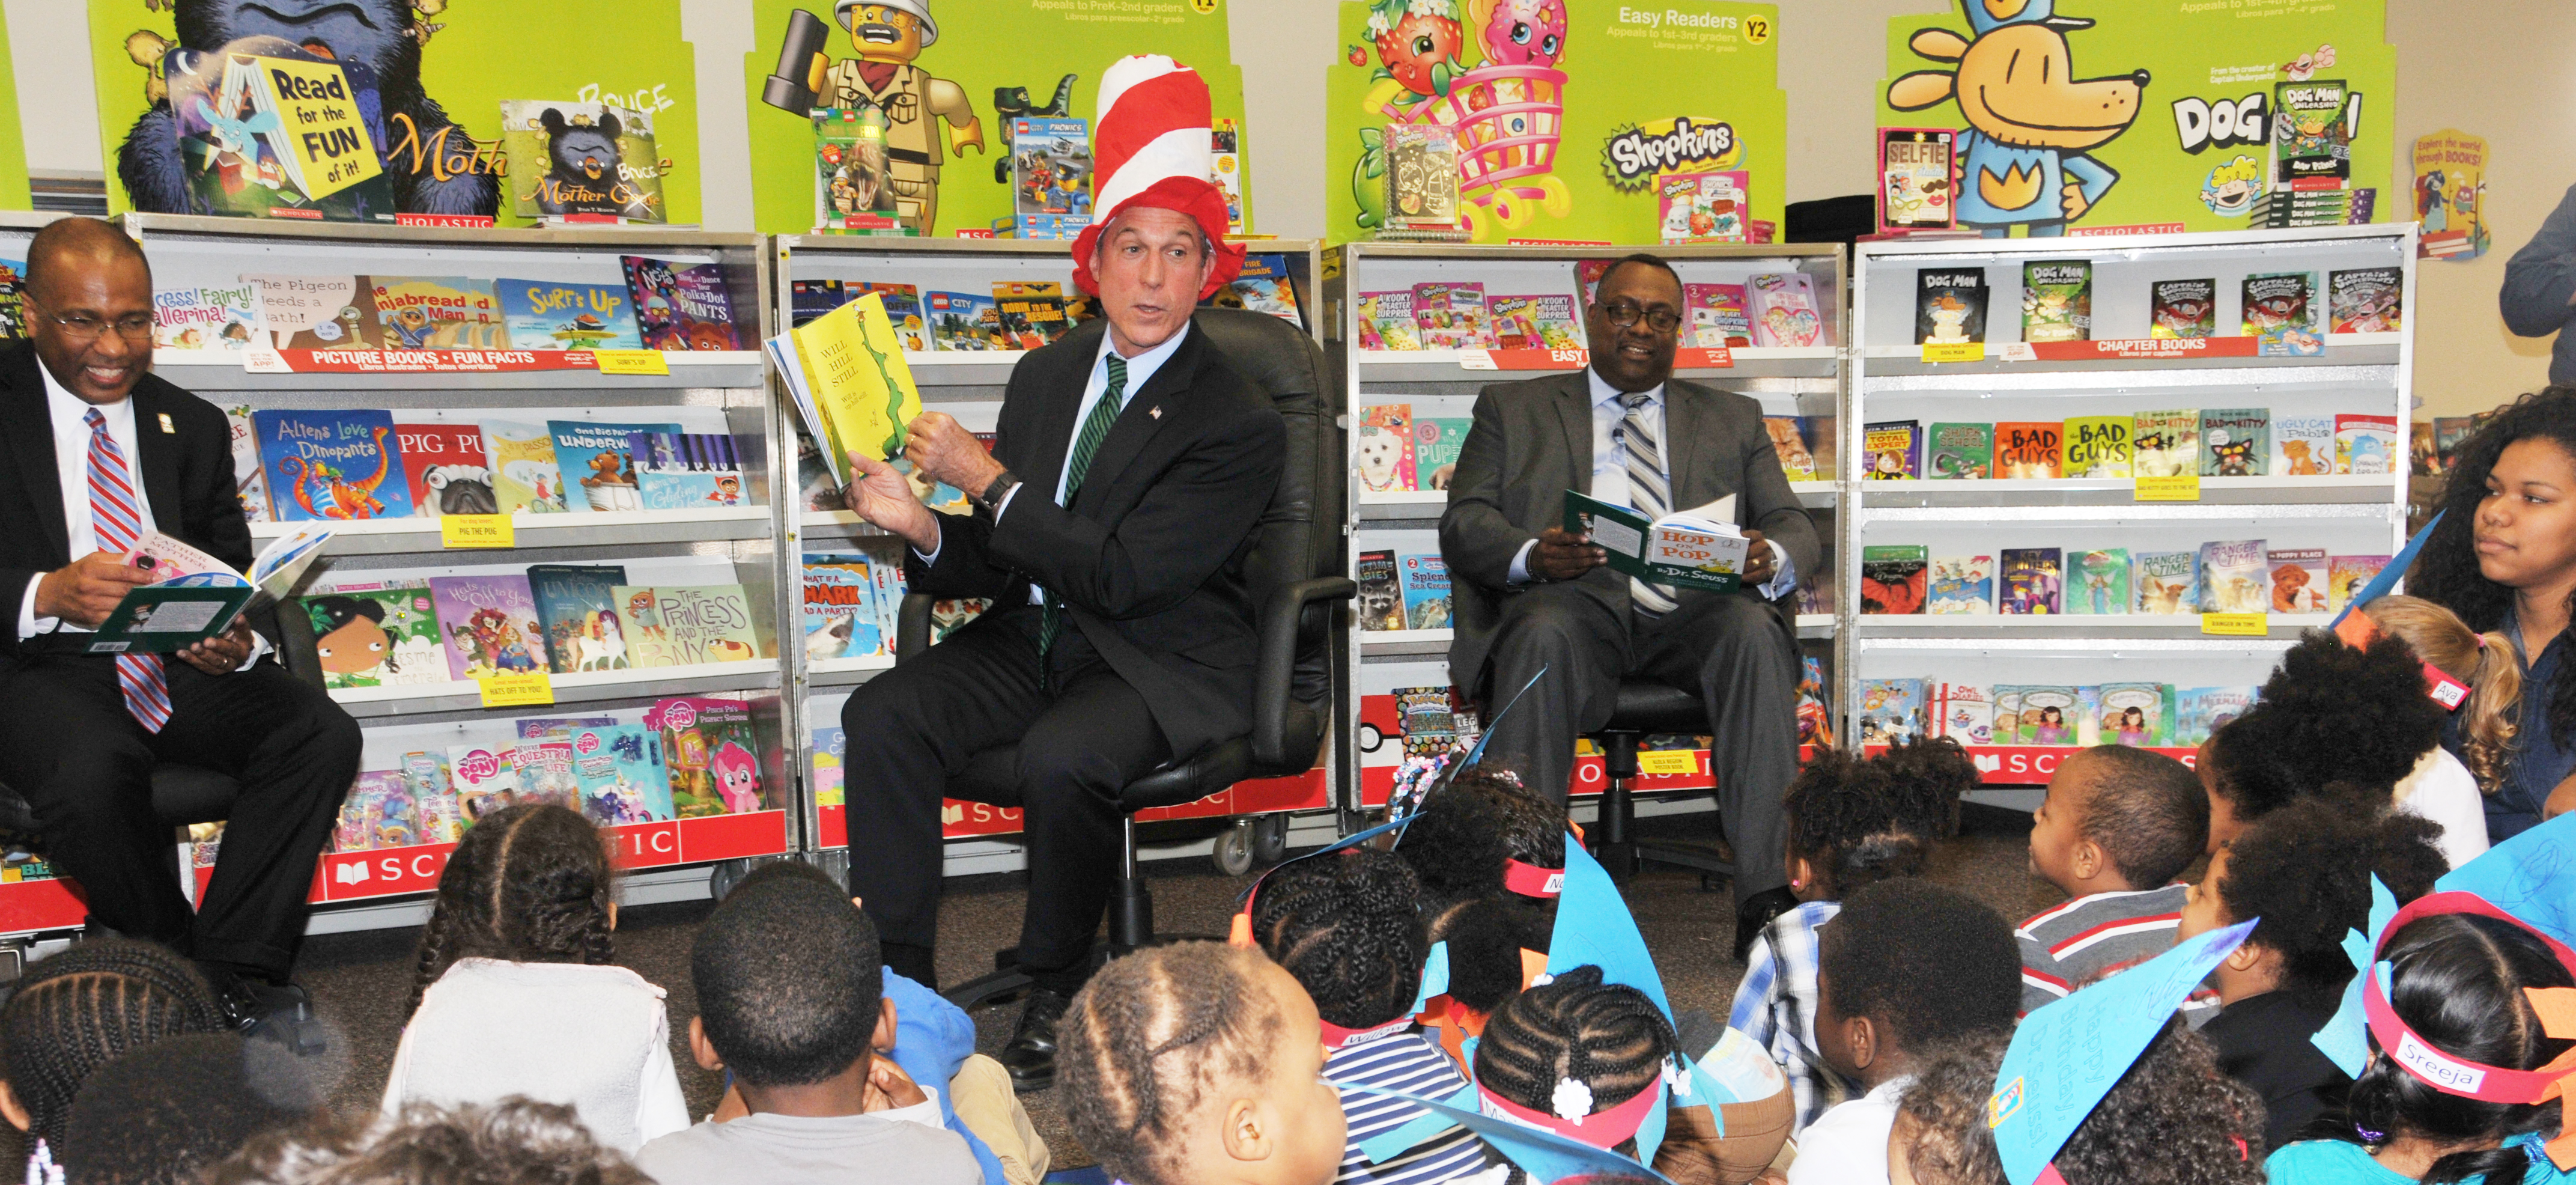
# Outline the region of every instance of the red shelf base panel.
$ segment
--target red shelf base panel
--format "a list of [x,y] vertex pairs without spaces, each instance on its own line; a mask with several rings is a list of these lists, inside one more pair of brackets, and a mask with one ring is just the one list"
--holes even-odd
[[[2082,746],[1988,746],[1966,746],[1967,751],[1982,773],[1983,784],[2005,786],[2042,786],[2049,781],[2061,761],[2084,750]],[[2175,758],[2188,766],[2196,765],[2196,747],[2149,747],[2151,751]],[[1874,756],[1885,751],[1885,745],[1864,746],[1866,755]]]
[[[1135,816],[1141,822],[1248,815],[1324,808],[1330,805],[1325,772],[1319,768],[1298,775],[1241,782],[1217,794],[1177,806],[1144,810]],[[942,839],[975,838],[1019,833],[1023,828],[1021,809],[948,799],[942,803]],[[846,806],[828,805],[819,808],[818,846],[828,849],[848,847]]]

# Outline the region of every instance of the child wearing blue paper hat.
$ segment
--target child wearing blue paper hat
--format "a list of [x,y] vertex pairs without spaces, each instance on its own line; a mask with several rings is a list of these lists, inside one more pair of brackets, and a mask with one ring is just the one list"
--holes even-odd
[[2406,1182],[2543,1182],[2569,1180],[2557,1161],[2576,1168],[2576,1133],[2563,1125],[2564,1092],[2576,1059],[2576,953],[2470,893],[2451,891],[2421,898],[2396,914],[2374,953],[2378,974],[2364,985],[2370,1059],[2348,1094],[2345,1126],[2274,1152],[2269,1165],[2273,1185],[2373,1185]]
[[2177,938],[2186,939],[2243,921],[2258,920],[2250,935],[2211,973],[2222,1009],[2198,1031],[2216,1047],[2220,1068],[2261,1095],[2267,1112],[2266,1147],[2281,1147],[2317,1117],[2341,1107],[2350,1078],[2310,1041],[2334,1014],[2353,967],[2341,944],[2346,932],[2367,927],[2375,874],[2402,903],[2423,896],[2447,867],[2430,840],[2438,825],[2397,811],[2376,819],[2358,818],[2320,801],[2301,801],[2265,815],[2215,855],[2185,905]]
[[1993,909],[1959,892],[1913,878],[1873,884],[1851,895],[1822,932],[1817,1036],[1825,1062],[1836,1072],[1863,1084],[1868,1093],[1834,1107],[1804,1132],[1786,1178],[1790,1185],[1868,1185],[1889,1180],[1889,1132],[1898,1099],[1925,1053],[1945,1042],[2012,1027],[2020,999],[2017,949],[2009,925]]
[[[1636,1137],[1663,1096],[1656,1088],[1674,1072],[1671,1061],[1680,1044],[1668,1020],[1650,997],[1633,986],[1604,982],[1602,968],[1586,965],[1567,970],[1512,997],[1489,1021],[1473,1057],[1479,1107],[1486,1113],[1630,1157],[1637,1156]],[[1506,1185],[1523,1185],[1518,1170]]]
[[[1356,1083],[1436,1099],[1451,1098],[1467,1085],[1458,1067],[1412,1024],[1428,949],[1418,905],[1422,887],[1406,862],[1394,854],[1360,845],[1282,866],[1258,887],[1251,904],[1253,934],[1261,949],[1295,978],[1315,1005],[1326,1053],[1324,1076],[1335,1083]],[[1371,1142],[1421,1120],[1422,1108],[1398,1098],[1345,1091],[1341,1100],[1348,1130],[1336,1182],[1427,1185],[1481,1172],[1489,1162],[1483,1145],[1469,1132],[1453,1128],[1389,1149]]]
[[1738,985],[1727,1024],[1766,1049],[1789,1078],[1796,1109],[1793,1131],[1802,1131],[1829,1108],[1859,1093],[1855,1086],[1824,1066],[1815,1037],[1817,932],[1838,914],[1844,896],[1882,880],[1923,875],[1930,849],[1950,831],[1961,794],[1979,784],[1979,771],[1953,740],[1937,738],[1894,745],[1867,760],[1821,748],[1789,788],[1784,805],[1791,890],[1801,904],[1773,919],[1748,949],[1746,974]]

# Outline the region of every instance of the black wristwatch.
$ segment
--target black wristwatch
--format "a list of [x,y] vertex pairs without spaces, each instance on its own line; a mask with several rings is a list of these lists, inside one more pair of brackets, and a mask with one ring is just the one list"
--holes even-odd
[[1000,512],[1001,504],[1008,492],[1020,484],[1020,480],[1006,469],[988,484],[973,500],[996,518]]

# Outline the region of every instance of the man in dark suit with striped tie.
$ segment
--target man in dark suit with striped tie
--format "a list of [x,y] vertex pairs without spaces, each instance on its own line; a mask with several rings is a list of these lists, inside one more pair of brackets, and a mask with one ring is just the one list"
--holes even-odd
[[[89,656],[50,644],[99,625],[143,575],[123,558],[145,533],[167,534],[241,570],[254,556],[235,482],[228,419],[214,406],[151,374],[153,293],[148,263],[134,240],[103,221],[67,218],[43,229],[29,246],[23,301],[29,340],[0,358],[0,590],[14,621],[0,632],[0,777],[33,808],[52,860],[80,884],[94,921],[129,936],[161,941],[195,958],[244,1024],[292,1006],[301,996],[286,982],[302,935],[313,870],[361,759],[359,727],[320,690],[287,674],[249,618],[274,634],[274,615],[246,615],[226,634],[170,655]],[[172,831],[155,823],[149,775],[158,763],[205,766],[241,782],[211,884],[193,913],[179,886]]]
[[[1622,676],[1648,678],[1701,694],[1707,707],[1720,809],[1735,853],[1738,957],[1763,923],[1789,905],[1782,798],[1797,769],[1795,690],[1800,679],[1794,627],[1796,578],[1823,563],[1819,538],[1783,472],[1753,397],[1671,378],[1683,314],[1683,287],[1668,263],[1642,253],[1619,260],[1602,276],[1586,314],[1592,362],[1579,374],[1488,386],[1479,395],[1455,470],[1439,535],[1456,602],[1450,678],[1496,712],[1541,670],[1548,672],[1493,728],[1485,759],[1518,771],[1530,788],[1562,802],[1567,795],[1577,735],[1608,722]],[[1602,549],[1561,526],[1568,488],[1633,508],[1651,519],[1735,495],[1737,521],[1752,542],[1741,590],[1719,594],[1637,581],[1608,569]]]

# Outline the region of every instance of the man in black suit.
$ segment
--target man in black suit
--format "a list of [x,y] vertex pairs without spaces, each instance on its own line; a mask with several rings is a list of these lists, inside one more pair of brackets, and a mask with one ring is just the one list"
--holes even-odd
[[1284,465],[1285,426],[1265,393],[1232,371],[1190,319],[1193,305],[1217,280],[1223,245],[1198,220],[1172,209],[1139,205],[1116,212],[1102,226],[1085,271],[1096,280],[1103,316],[1022,360],[1011,375],[991,452],[943,412],[914,420],[904,452],[920,472],[970,493],[978,508],[967,516],[928,511],[892,465],[852,454],[864,476],[848,493],[860,515],[906,540],[909,589],[944,597],[992,598],[993,609],[925,653],[860,687],[844,709],[852,890],[878,924],[890,969],[935,984],[932,958],[941,875],[941,788],[978,751],[1015,742],[1031,884],[1018,958],[1037,980],[1003,1061],[1020,1090],[1052,1083],[1055,1023],[1088,972],[1092,937],[1103,916],[1118,860],[1121,788],[1166,762],[1247,732],[1257,645],[1242,564]]
[[[0,777],[31,805],[53,858],[84,890],[92,920],[124,934],[166,943],[196,959],[246,1023],[298,1000],[287,980],[302,934],[313,869],[360,762],[360,728],[322,692],[284,672],[246,616],[226,634],[171,655],[93,656],[56,648],[59,635],[97,627],[143,575],[122,558],[141,534],[157,530],[242,569],[254,555],[234,476],[228,419],[217,408],[150,373],[153,301],[148,261],[131,238],[102,221],[69,218],[44,228],[30,245],[23,307],[31,341],[0,357],[0,523],[0,590],[16,621],[0,634]],[[154,821],[149,775],[162,762],[207,767],[241,782],[212,881],[193,916],[177,880],[172,831]]]
[[[1517,707],[1493,722],[1486,758],[1518,770],[1532,789],[1564,802],[1578,735],[1608,722],[1622,676],[1645,677],[1700,694],[1706,703],[1720,808],[1735,854],[1738,958],[1763,923],[1789,905],[1782,798],[1797,769],[1795,698],[1800,666],[1794,632],[1796,574],[1815,572],[1822,561],[1819,537],[1786,479],[1753,398],[1671,378],[1683,308],[1683,289],[1671,266],[1648,254],[1619,260],[1601,277],[1587,318],[1592,364],[1578,374],[1490,386],[1480,393],[1456,466],[1439,534],[1457,605],[1450,662],[1453,685],[1477,693],[1493,713],[1544,669]],[[1720,594],[1635,581],[1608,568],[1602,548],[1561,527],[1568,488],[1658,516],[1734,495],[1736,520],[1751,543],[1740,590]]]

